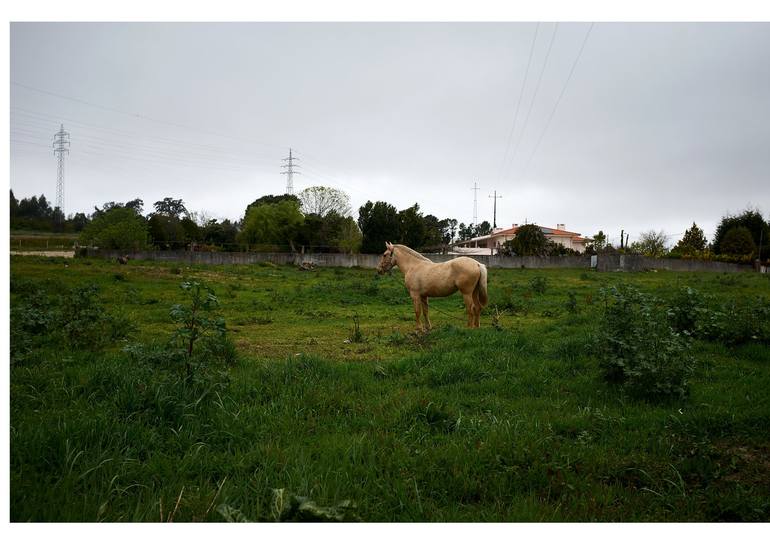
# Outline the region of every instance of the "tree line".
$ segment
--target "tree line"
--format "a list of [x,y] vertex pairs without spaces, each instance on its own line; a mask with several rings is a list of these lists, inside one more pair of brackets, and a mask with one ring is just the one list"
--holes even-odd
[[[420,251],[442,251],[455,242],[489,234],[492,228],[488,221],[467,225],[456,220],[423,213],[418,203],[401,210],[385,201],[367,202],[358,209],[358,220],[352,218],[348,194],[332,187],[314,186],[293,195],[264,195],[246,206],[243,217],[237,221],[213,219],[187,209],[182,199],[167,197],[154,203],[151,211],[145,214],[143,200],[138,198],[127,202],[106,202],[91,214],[77,213],[66,218],[42,195],[17,200],[10,190],[10,229],[80,233],[79,244],[111,249],[134,250],[147,248],[168,249],[196,248],[203,250],[245,251],[251,250],[380,253],[387,241],[402,243]],[[766,221],[759,210],[747,209],[737,214],[723,216],[712,241],[708,242],[701,228],[694,223],[671,248],[665,232],[650,230],[642,233],[638,240],[630,244],[622,238],[617,248],[609,243],[606,234],[601,230],[591,238],[585,250],[590,254],[619,252],[658,257],[688,258],[745,262],[770,257],[770,221]],[[547,239],[537,225],[523,225],[517,232],[517,236],[501,248],[501,254],[522,255],[562,255],[576,253]]]
[[619,252],[642,255],[655,258],[676,258],[725,261],[732,262],[751,262],[756,259],[764,261],[770,258],[770,217],[766,221],[758,209],[748,208],[736,214],[727,214],[722,217],[715,232],[713,240],[709,243],[702,229],[694,222],[674,245],[670,246],[670,237],[663,231],[649,230],[642,233],[637,241],[628,244],[622,239],[617,247],[607,242],[607,235],[600,231],[593,237],[591,242],[587,247],[587,252],[594,254]]

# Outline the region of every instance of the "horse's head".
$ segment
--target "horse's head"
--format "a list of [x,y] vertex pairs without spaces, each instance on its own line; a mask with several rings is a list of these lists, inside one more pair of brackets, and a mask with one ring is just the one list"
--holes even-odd
[[389,271],[398,264],[396,258],[394,251],[394,245],[389,242],[386,242],[386,250],[383,254],[378,264],[377,269],[378,274],[383,274]]

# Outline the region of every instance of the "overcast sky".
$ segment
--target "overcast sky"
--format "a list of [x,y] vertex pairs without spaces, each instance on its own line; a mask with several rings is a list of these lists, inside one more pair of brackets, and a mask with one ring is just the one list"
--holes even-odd
[[247,204],[263,194],[283,194],[286,184],[280,163],[291,146],[301,161],[294,189],[327,184],[347,191],[355,210],[367,200],[386,200],[401,209],[417,202],[425,213],[473,221],[473,183],[478,182],[478,220],[492,221],[492,191],[503,195],[497,206],[498,226],[531,221],[548,227],[564,222],[568,229],[590,235],[602,228],[616,242],[622,227],[634,238],[643,230],[661,229],[672,235],[672,244],[694,220],[711,236],[722,214],[753,206],[770,213],[770,24],[515,23],[460,24],[312,23],[129,24],[17,23],[11,24],[11,187],[18,198],[42,193],[55,200],[56,164],[50,145],[60,122],[71,135],[71,153],[66,162],[65,212],[89,211],[104,202],[143,198],[146,212],[165,195],[183,199],[189,208],[215,217],[240,218]]

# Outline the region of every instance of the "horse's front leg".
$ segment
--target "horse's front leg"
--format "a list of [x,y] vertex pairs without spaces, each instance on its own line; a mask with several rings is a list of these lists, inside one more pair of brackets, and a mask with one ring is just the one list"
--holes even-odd
[[419,295],[411,295],[413,300],[416,322],[416,328],[417,332],[422,332],[422,327],[420,322],[420,318],[422,309],[422,303]]
[[429,317],[429,312],[428,299],[427,295],[420,298],[421,303],[424,323],[427,330],[430,330],[432,327]]

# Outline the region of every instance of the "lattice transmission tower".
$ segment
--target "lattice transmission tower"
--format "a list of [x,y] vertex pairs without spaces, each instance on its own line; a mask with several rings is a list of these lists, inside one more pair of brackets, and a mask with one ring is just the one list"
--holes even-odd
[[57,158],[58,167],[57,170],[57,178],[55,208],[58,208],[60,213],[59,218],[60,220],[65,217],[64,212],[64,191],[65,155],[69,154],[70,140],[70,134],[64,130],[63,123],[59,131],[54,135],[53,142],[53,146],[54,154]]
[[474,187],[471,188],[472,191],[474,191],[473,217],[473,225],[477,225],[478,222],[477,215],[478,206],[477,201],[477,193],[480,188],[477,182],[474,182]]
[[281,173],[287,175],[286,194],[290,195],[294,194],[294,189],[293,178],[294,174],[301,174],[296,168],[295,162],[300,160],[292,154],[292,150],[290,147],[289,152],[289,157],[282,159],[286,164],[282,165],[284,169]]

